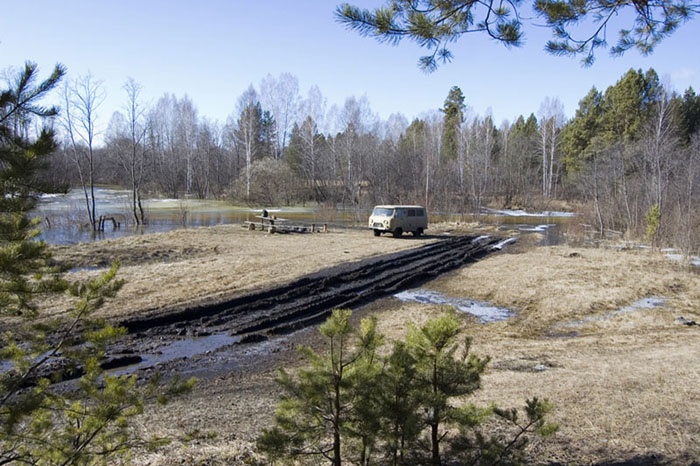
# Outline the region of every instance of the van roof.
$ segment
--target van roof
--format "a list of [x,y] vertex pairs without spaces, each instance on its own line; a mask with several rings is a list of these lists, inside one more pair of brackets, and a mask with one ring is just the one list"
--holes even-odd
[[424,209],[424,207],[419,205],[376,205],[375,208],[391,208],[389,209],[396,208],[417,208]]

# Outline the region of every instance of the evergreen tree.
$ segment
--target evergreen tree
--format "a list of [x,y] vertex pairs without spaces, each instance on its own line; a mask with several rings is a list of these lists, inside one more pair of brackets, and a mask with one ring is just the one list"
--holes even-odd
[[[359,332],[351,326],[351,310],[334,310],[328,320],[318,328],[326,340],[328,354],[320,354],[307,347],[300,348],[310,364],[309,368],[300,369],[296,376],[282,370],[278,381],[285,392],[275,414],[275,427],[265,430],[259,439],[258,446],[273,457],[321,456],[335,466],[341,466],[343,455],[348,446],[344,441],[359,435],[366,436],[372,433],[361,430],[368,418],[362,417],[359,425],[353,405],[359,389],[368,381],[367,377],[373,373],[374,353],[381,340],[376,331],[376,322],[372,319],[363,320]],[[364,437],[361,441],[363,449],[371,440]]]
[[[278,380],[285,392],[276,410],[274,427],[265,430],[258,440],[258,448],[270,458],[305,463],[304,458],[311,458],[312,464],[319,464],[320,457],[335,466],[347,461],[365,466],[371,464],[409,465],[426,463],[440,465],[444,456],[464,461],[456,464],[477,464],[481,465],[514,464],[525,457],[524,449],[528,442],[528,434],[547,435],[555,431],[557,427],[545,422],[545,415],[551,408],[548,402],[535,399],[527,401],[524,419],[518,409],[480,408],[464,402],[464,397],[479,389],[481,376],[488,361],[470,353],[470,338],[460,339],[459,320],[454,310],[431,320],[420,328],[410,327],[406,341],[395,342],[391,352],[378,360],[376,350],[384,338],[376,332],[376,320],[364,318],[359,330],[351,328],[349,310],[336,310],[319,329],[327,342],[327,354],[317,353],[308,348],[301,348],[311,365],[292,375],[283,370]],[[501,424],[491,435],[481,431],[487,419]],[[428,430],[428,453],[420,435]]]
[[603,136],[607,142],[630,142],[638,140],[644,123],[648,117],[653,104],[659,100],[659,86],[658,77],[653,69],[644,73],[640,70],[631,69],[613,86],[609,87],[604,94],[600,103],[602,111],[601,127],[603,132]]
[[452,161],[460,159],[461,131],[461,127],[464,122],[465,98],[460,88],[454,85],[450,90],[441,110],[444,114],[443,127],[443,137],[441,149],[441,153],[443,160],[450,160]]
[[684,93],[680,101],[680,105],[675,106],[679,108],[681,129],[680,130],[683,140],[687,143],[689,143],[693,135],[697,132],[700,127],[700,96],[696,95],[691,86]]
[[261,141],[263,156],[268,156],[277,159],[282,155],[277,153],[277,124],[271,112],[266,110],[262,113],[262,117],[260,123],[260,127],[261,133],[260,137]]
[[285,160],[294,173],[299,176],[303,176],[304,172],[303,159],[304,145],[299,125],[295,123],[290,131],[289,143],[285,150]]
[[590,156],[590,152],[589,148],[593,140],[599,137],[601,131],[602,121],[602,106],[601,108],[602,95],[594,86],[588,93],[579,103],[579,107],[576,111],[575,116],[563,130],[563,146],[564,158],[567,174],[571,175],[580,171]]
[[[453,56],[447,45],[467,33],[480,32],[507,46],[520,46],[523,42],[523,19],[527,17],[518,10],[523,6],[517,0],[503,3],[482,3],[471,0],[393,0],[374,10],[364,9],[345,3],[336,8],[336,16],[341,23],[365,36],[372,36],[380,41],[395,44],[406,38],[431,51],[418,62],[425,71],[435,71],[439,62],[446,63],[452,60]],[[593,63],[596,49],[607,46],[608,22],[630,10],[631,16],[624,15],[631,24],[619,30],[619,40],[609,51],[614,55],[620,55],[634,47],[643,54],[650,54],[657,43],[670,35],[682,24],[693,17],[698,7],[683,0],[663,0],[644,3],[642,8],[636,0],[625,0],[612,3],[595,0],[533,0],[532,7],[552,31],[553,39],[546,44],[546,51],[556,55],[583,56],[583,64],[588,65]]]
[[[529,445],[531,435],[536,435],[544,438],[558,431],[558,425],[546,421],[546,416],[554,406],[547,401],[533,398],[526,401],[522,409],[502,409],[495,406],[488,408],[479,408],[471,404],[467,404],[459,408],[455,415],[460,433],[450,439],[449,456],[462,464],[491,466],[496,465],[520,465],[529,464],[525,448]],[[486,419],[490,420],[491,432],[483,432],[480,428]]]
[[415,452],[415,442],[421,432],[423,427],[419,413],[419,400],[413,387],[417,376],[416,360],[410,352],[404,342],[395,342],[392,351],[385,359],[383,369],[379,377],[376,394],[378,411],[381,431],[383,435],[385,455],[390,465],[395,466],[409,464]]
[[471,340],[467,337],[460,342],[460,322],[453,311],[430,321],[420,328],[411,327],[407,339],[408,350],[416,360],[416,378],[415,385],[420,406],[425,414],[423,421],[429,428],[430,464],[434,466],[440,466],[442,462],[441,443],[445,437],[444,426],[454,420],[458,410],[453,403],[455,398],[465,396],[479,389],[481,376],[489,359],[481,359],[470,352]]

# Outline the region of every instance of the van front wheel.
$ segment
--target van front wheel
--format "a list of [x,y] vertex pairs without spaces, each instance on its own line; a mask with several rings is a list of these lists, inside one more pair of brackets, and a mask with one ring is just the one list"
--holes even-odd
[[396,228],[393,232],[393,236],[394,238],[398,238],[401,237],[403,232],[401,228]]
[[381,231],[376,229],[375,230],[374,228],[373,233],[375,237],[379,237],[381,235]]

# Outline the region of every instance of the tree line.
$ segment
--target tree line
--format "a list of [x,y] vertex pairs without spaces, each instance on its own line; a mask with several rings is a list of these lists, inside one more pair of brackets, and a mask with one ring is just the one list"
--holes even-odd
[[373,114],[366,98],[348,97],[342,107],[328,107],[317,87],[302,98],[296,77],[288,74],[263,79],[257,91],[252,85],[238,98],[237,107],[222,125],[199,116],[195,103],[188,98],[165,94],[150,108],[142,102],[140,86],[132,79],[125,84],[125,107],[111,116],[102,146],[95,147],[96,116],[102,87],[91,75],[64,85],[64,111],[60,120],[63,140],[52,161],[51,181],[84,187],[87,210],[94,224],[94,183],[116,184],[131,189],[133,221],[138,224],[146,221],[142,205],[143,194],[225,199],[255,205],[286,205],[304,203],[345,207],[363,215],[374,203],[423,203],[432,211],[463,215],[478,213],[485,206],[543,208],[558,200],[576,204],[586,216],[584,222],[600,236],[619,234],[694,251],[699,246],[690,231],[697,225],[698,130],[700,99],[690,87],[682,95],[667,90],[653,70],[630,70],[604,92],[593,88],[581,100],[573,118],[567,119],[557,98],[546,98],[537,111],[497,125],[490,115],[480,116],[469,110],[467,98],[459,87],[450,88],[442,107],[410,121],[398,113],[383,121]]

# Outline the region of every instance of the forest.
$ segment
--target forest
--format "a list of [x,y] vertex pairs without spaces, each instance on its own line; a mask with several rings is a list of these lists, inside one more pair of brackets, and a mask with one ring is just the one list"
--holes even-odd
[[591,89],[581,100],[573,118],[567,119],[557,98],[546,98],[537,111],[497,125],[490,115],[474,115],[461,88],[448,89],[442,106],[411,121],[397,113],[384,122],[374,115],[366,98],[348,97],[342,107],[327,108],[319,88],[313,88],[302,98],[296,77],[288,74],[262,79],[258,91],[252,84],[238,99],[237,106],[223,124],[199,116],[195,102],[166,93],[150,108],[142,102],[140,85],[131,79],[124,85],[124,109],[113,113],[98,145],[95,117],[102,93],[100,82],[90,76],[75,79],[63,87],[61,115],[56,120],[63,141],[51,158],[51,181],[66,186],[83,186],[89,218],[95,224],[94,186],[107,184],[125,187],[132,192],[132,222],[147,222],[141,199],[156,196],[226,199],[239,204],[275,206],[310,204],[348,209],[362,217],[375,203],[421,203],[431,211],[469,217],[486,207],[543,210],[564,205],[580,214],[580,224],[597,236],[644,240],[655,246],[673,246],[689,254],[699,251],[700,239],[693,233],[700,222],[698,190],[700,186],[700,99],[691,87],[681,94],[667,90],[654,70],[630,70],[606,90]]

